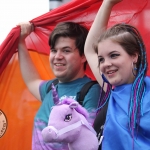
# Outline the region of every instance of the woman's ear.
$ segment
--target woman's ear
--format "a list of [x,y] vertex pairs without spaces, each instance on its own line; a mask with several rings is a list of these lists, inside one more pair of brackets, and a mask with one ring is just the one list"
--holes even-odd
[[137,63],[138,62],[138,58],[139,54],[138,53],[134,53],[136,54],[132,55],[133,63]]

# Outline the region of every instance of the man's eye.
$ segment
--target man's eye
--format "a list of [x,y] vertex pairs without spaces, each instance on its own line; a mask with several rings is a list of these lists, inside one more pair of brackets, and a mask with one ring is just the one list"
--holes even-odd
[[54,49],[49,50],[54,53],[58,52]]
[[64,49],[63,52],[68,53],[72,50],[69,49]]

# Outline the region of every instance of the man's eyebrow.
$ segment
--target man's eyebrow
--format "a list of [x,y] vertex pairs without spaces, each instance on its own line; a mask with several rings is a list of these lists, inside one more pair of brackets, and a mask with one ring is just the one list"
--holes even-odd
[[72,49],[70,46],[66,46],[64,47],[60,48],[62,49],[68,48]]
[[[69,46],[65,46],[59,49],[62,50],[66,48],[68,48],[73,49]],[[58,50],[58,48],[51,48],[51,50]]]

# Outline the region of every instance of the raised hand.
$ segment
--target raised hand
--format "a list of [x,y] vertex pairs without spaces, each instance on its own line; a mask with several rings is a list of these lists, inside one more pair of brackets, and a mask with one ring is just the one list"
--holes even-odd
[[105,3],[105,1],[110,3],[114,5],[124,0],[104,0]]
[[22,39],[25,39],[34,29],[33,23],[32,25],[30,22],[24,22],[20,23],[17,25],[21,27],[20,37],[20,41]]

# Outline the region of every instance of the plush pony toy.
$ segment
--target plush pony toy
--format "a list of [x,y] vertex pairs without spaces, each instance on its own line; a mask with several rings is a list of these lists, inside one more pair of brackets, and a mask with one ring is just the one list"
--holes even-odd
[[94,130],[87,120],[88,118],[88,112],[80,105],[74,100],[70,98],[66,98],[60,102],[59,101],[58,96],[54,87],[55,86],[52,86],[53,94],[53,99],[56,105],[52,109],[49,119],[48,126],[42,130],[42,135],[45,142],[61,142],[68,143],[68,146],[70,150],[98,150],[98,140],[96,136],[96,134]]

